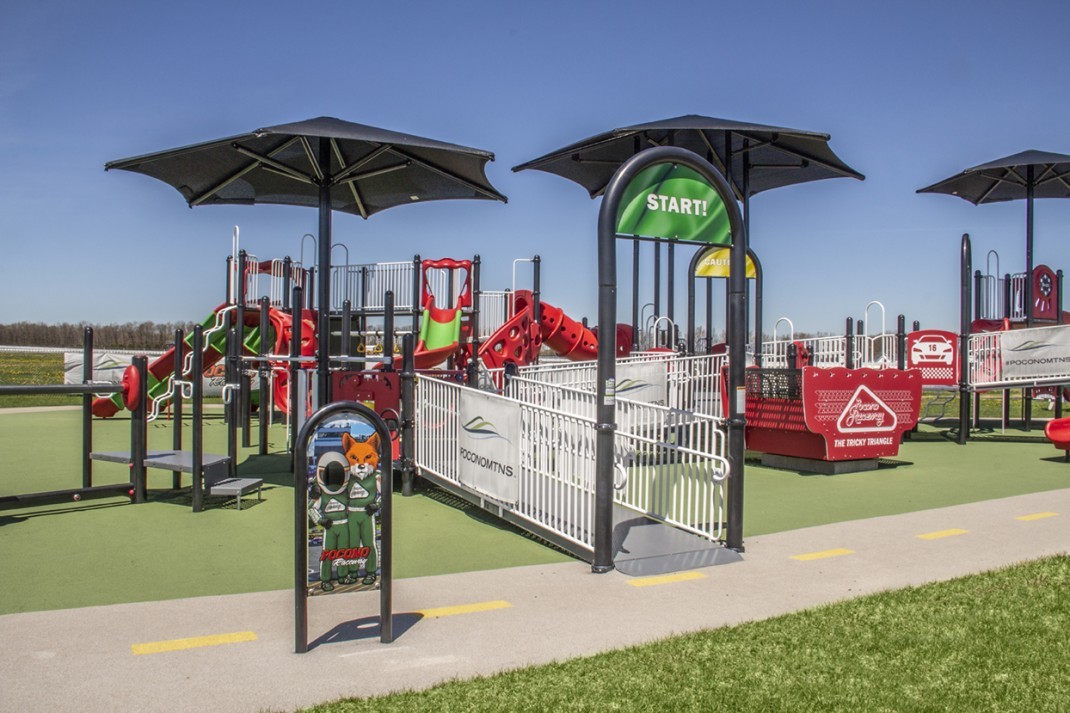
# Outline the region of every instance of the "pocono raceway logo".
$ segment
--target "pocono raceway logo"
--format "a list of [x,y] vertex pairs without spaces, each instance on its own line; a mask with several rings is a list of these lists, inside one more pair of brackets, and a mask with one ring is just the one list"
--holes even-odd
[[842,433],[861,432],[878,432],[895,431],[897,424],[897,417],[893,410],[864,385],[860,385],[849,400],[837,422],[837,429]]
[[480,416],[475,416],[466,423],[462,425],[463,430],[469,434],[473,439],[502,439],[508,442],[512,442],[497,431],[493,423]]
[[652,386],[650,383],[642,380],[632,379],[623,379],[617,383],[615,392],[618,396],[627,393],[636,393]]

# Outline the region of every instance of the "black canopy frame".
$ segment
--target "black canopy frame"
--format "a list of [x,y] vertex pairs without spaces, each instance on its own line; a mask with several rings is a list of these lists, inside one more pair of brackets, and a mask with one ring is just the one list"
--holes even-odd
[[399,205],[445,199],[483,199],[507,202],[507,198],[492,186],[485,175],[485,164],[495,158],[490,152],[328,117],[320,117],[303,121],[262,128],[249,133],[110,162],[104,168],[141,172],[176,187],[190,205],[270,203],[314,207],[319,209],[319,232],[317,244],[318,300],[318,403],[329,402],[330,261],[333,211],[352,213],[366,219],[375,213]]

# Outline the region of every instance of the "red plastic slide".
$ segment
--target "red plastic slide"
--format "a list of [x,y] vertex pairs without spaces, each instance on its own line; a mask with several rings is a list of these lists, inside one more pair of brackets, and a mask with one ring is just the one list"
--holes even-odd
[[1045,427],[1045,435],[1053,444],[1058,449],[1065,451],[1067,459],[1070,460],[1070,417],[1064,417],[1050,420]]
[[[269,320],[273,329],[275,338],[272,351],[276,354],[289,354],[290,344],[292,340],[292,320],[290,315],[272,308],[269,312]],[[148,364],[150,398],[163,388],[163,384],[175,370],[173,347]],[[205,374],[224,356],[225,336],[221,330],[210,336],[204,351],[202,369]],[[314,311],[304,310],[302,316],[302,356],[314,356],[317,346],[315,335],[316,316]],[[104,418],[114,416],[122,407],[121,397],[98,397],[93,401],[92,408],[94,416]],[[276,408],[285,411],[288,403],[287,371],[275,371],[274,401]],[[245,315],[245,329],[259,329],[259,311],[249,309]],[[208,329],[214,324],[217,314],[228,306],[224,304],[214,309],[202,324]],[[187,350],[191,339],[187,337]]]
[[[513,362],[519,365],[532,364],[543,342],[560,355],[570,360],[581,361],[597,359],[598,343],[596,333],[568,316],[560,309],[544,301],[540,301],[540,323],[535,326],[533,314],[533,296],[530,291],[518,290],[514,295],[514,315],[481,346],[479,356],[489,368],[499,368],[507,362]],[[631,352],[632,329],[629,325],[617,324],[617,357],[626,356]]]

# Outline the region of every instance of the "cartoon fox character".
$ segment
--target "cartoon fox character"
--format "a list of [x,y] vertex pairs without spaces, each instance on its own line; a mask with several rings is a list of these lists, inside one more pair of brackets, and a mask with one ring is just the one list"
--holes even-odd
[[[376,582],[377,561],[375,516],[379,509],[379,495],[381,472],[379,468],[379,458],[380,440],[377,432],[364,441],[358,441],[347,433],[342,433],[342,444],[345,456],[349,464],[349,512],[348,523],[350,547],[368,547],[368,555],[364,567],[365,575],[361,584],[370,585]],[[357,567],[353,566],[349,569],[352,575],[357,575]]]

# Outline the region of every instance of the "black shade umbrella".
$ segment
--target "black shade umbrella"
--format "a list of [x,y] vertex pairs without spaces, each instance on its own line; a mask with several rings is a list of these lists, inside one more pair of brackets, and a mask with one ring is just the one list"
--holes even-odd
[[684,148],[704,157],[724,175],[746,208],[749,196],[777,187],[837,177],[865,178],[861,174],[843,163],[828,146],[829,135],[820,133],[693,115],[669,119],[615,129],[575,143],[514,167],[513,171],[534,169],[556,174],[578,183],[587,189],[592,198],[600,195],[618,166],[634,154],[651,147],[669,145]]
[[[694,115],[687,115],[612,130],[575,143],[514,167],[513,171],[533,169],[556,174],[580,184],[595,198],[601,195],[617,168],[627,159],[643,150],[656,146],[674,146],[687,149],[705,158],[722,173],[743,205],[745,243],[749,229],[749,196],[771,189],[801,183],[839,177],[848,177],[864,180],[864,176],[845,164],[828,146],[829,134]],[[759,342],[761,325],[755,324]]]
[[943,193],[960,197],[976,205],[1025,199],[1027,203],[1025,297],[1027,325],[1032,326],[1032,306],[1033,300],[1031,278],[1033,270],[1033,203],[1035,198],[1070,198],[1070,155],[1029,150],[964,170],[960,173],[924,188],[918,189],[917,193]]
[[179,190],[190,205],[270,203],[319,207],[318,271],[320,275],[318,295],[320,344],[319,363],[319,398],[321,405],[328,399],[327,358],[330,284],[331,210],[337,210],[367,217],[382,210],[404,204],[445,199],[508,200],[492,187],[485,174],[485,163],[494,159],[493,153],[327,117],[262,128],[249,133],[106,163],[105,169],[132,170],[161,180]]

